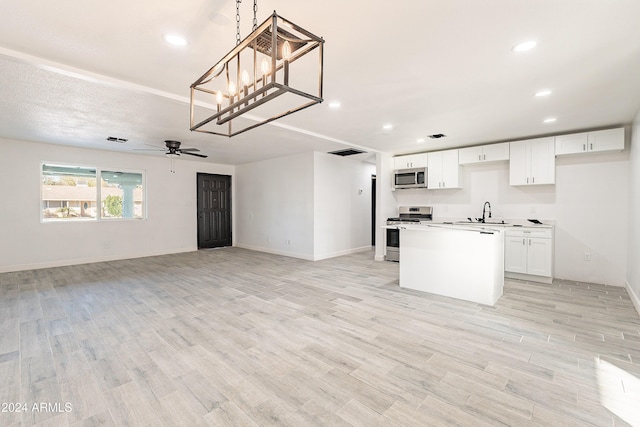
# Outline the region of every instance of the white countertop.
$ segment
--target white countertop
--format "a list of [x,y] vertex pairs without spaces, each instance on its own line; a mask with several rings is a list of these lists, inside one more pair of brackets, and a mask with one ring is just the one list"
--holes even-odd
[[493,218],[487,219],[485,223],[476,222],[474,217],[474,222],[469,222],[467,218],[435,218],[434,220],[422,222],[426,224],[446,224],[457,225],[480,226],[503,227],[529,227],[552,228],[556,225],[554,220],[538,219],[543,224],[535,224],[525,219],[513,219]]
[[479,233],[500,233],[504,231],[504,226],[499,227],[495,227],[491,225],[483,224],[455,224],[431,222],[423,222],[419,223],[406,223],[394,225],[389,225],[383,226],[383,228],[404,229],[421,231],[438,230],[446,229],[449,230],[455,230]]

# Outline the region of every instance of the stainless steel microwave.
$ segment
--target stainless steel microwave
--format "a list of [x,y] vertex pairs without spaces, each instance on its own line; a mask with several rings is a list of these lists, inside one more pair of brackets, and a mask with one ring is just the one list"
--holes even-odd
[[393,176],[393,189],[399,189],[422,188],[427,188],[427,167],[420,168],[404,169],[395,170]]

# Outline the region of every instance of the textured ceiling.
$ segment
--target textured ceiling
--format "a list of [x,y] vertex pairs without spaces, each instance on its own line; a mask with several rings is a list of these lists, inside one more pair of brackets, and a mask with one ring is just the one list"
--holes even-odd
[[[61,0],[55,2],[4,2],[0,25],[0,137],[131,152],[147,145],[162,145],[163,139],[176,139],[209,155],[208,162],[238,164],[312,150],[329,151],[350,146],[399,154],[627,124],[640,109],[640,28],[637,24],[640,2],[636,0],[490,0],[479,2],[460,0],[381,2],[259,0],[258,21],[263,21],[273,10],[325,39],[325,101],[340,100],[342,108],[331,111],[326,102],[231,139],[189,132],[189,85],[233,47],[235,39],[235,2],[191,0],[176,2],[163,0],[92,2]],[[169,47],[161,37],[167,32],[183,33],[190,41],[186,48]],[[249,34],[253,6],[246,0],[241,6],[242,36]],[[533,51],[512,53],[512,45],[531,38],[539,43]],[[554,91],[548,98],[534,98],[534,92],[545,87]],[[106,141],[107,135],[129,139],[125,145]],[[442,132],[448,137],[434,141],[425,136]],[[394,130],[382,131],[385,122],[394,123]],[[558,117],[555,123],[543,124],[543,118]]]

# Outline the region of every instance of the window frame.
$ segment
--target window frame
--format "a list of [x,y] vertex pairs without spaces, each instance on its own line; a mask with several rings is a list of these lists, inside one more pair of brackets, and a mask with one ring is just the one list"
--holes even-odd
[[[101,167],[93,165],[50,161],[41,161],[39,168],[39,174],[40,198],[39,202],[40,216],[40,222],[44,224],[103,222],[138,221],[145,221],[148,219],[147,198],[146,169],[128,169],[109,167]],[[96,211],[96,217],[80,221],[71,219],[47,219],[44,215],[44,196],[43,191],[44,173],[43,169],[45,165],[74,168],[94,169],[96,172],[96,197],[95,201]],[[105,218],[102,214],[102,175],[103,171],[112,172],[118,172],[134,174],[141,174],[142,193],[141,216],[128,218],[116,217]],[[70,202],[66,201],[67,205]]]

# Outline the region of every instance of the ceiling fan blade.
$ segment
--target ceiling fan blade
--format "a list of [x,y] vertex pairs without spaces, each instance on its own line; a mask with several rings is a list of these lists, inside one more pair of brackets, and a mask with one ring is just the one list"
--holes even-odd
[[200,151],[199,149],[195,148],[182,148],[179,150],[184,152],[187,151],[195,152]]
[[205,155],[199,154],[188,152],[183,152],[183,154],[188,155],[195,156],[203,158],[207,158],[209,156]]
[[166,149],[166,148],[148,144],[144,144],[144,145],[150,147],[154,147],[152,148],[133,148],[134,151],[165,151]]

